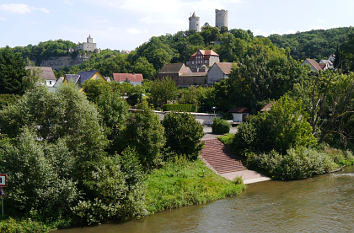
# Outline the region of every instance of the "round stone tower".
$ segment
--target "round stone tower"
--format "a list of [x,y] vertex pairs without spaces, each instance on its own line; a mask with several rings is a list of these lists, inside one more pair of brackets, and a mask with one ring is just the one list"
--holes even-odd
[[228,11],[226,10],[222,10],[224,9],[220,10],[216,9],[215,12],[215,26],[219,28],[220,30],[222,26],[228,27]]
[[200,17],[196,16],[194,12],[193,14],[190,18],[189,16],[189,31],[195,31],[200,32]]

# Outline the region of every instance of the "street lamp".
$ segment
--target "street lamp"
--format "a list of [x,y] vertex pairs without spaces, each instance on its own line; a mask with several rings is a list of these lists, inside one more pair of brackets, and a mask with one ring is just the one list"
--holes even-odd
[[213,105],[212,109],[214,113],[214,118],[216,118],[216,114],[215,113],[216,107],[214,106]]

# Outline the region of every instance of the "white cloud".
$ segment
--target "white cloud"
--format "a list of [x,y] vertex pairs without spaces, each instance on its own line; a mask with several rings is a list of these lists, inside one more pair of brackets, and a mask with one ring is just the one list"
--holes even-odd
[[49,10],[45,8],[39,8],[30,6],[26,4],[16,3],[9,3],[7,4],[1,4],[0,6],[0,10],[5,11],[10,13],[19,14],[28,14],[32,12],[33,11],[40,11],[44,13],[49,14]]
[[19,14],[26,14],[31,12],[31,8],[28,5],[24,4],[16,4],[10,3],[8,4],[1,4],[0,6],[0,10],[1,10],[12,13]]

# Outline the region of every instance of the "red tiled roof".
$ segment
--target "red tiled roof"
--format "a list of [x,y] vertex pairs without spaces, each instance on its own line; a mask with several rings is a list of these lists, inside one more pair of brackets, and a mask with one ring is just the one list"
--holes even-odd
[[243,107],[235,107],[237,108],[233,108],[228,111],[231,113],[249,113],[249,110],[247,108]]
[[197,55],[198,51],[200,51],[203,56],[219,56],[217,53],[212,50],[200,50],[196,51],[191,57],[195,57]]
[[127,80],[129,80],[131,82],[143,82],[143,78],[142,74],[123,73],[113,73],[113,78],[114,80],[119,82],[123,82]]

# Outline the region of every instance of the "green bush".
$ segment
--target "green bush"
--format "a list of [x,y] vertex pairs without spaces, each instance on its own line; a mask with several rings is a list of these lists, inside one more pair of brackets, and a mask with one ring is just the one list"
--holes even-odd
[[45,233],[49,232],[50,228],[46,226],[42,223],[31,220],[30,218],[22,220],[16,220],[12,218],[8,218],[10,219],[0,221],[0,232],[3,233],[34,233],[32,232],[41,233]]
[[162,123],[165,129],[166,145],[172,151],[178,154],[186,155],[188,159],[193,160],[197,159],[199,153],[203,146],[203,143],[199,140],[204,136],[203,128],[199,122],[191,114],[185,113],[178,113],[172,112],[167,114],[166,114]]
[[227,133],[227,134],[218,137],[223,144],[228,145],[232,144],[232,143],[234,139],[235,135],[231,133]]
[[214,118],[213,120],[212,129],[212,133],[215,134],[222,134],[229,133],[231,125],[230,123],[223,119],[218,118]]
[[196,112],[197,110],[197,106],[192,104],[166,104],[164,105],[163,106],[163,110],[166,111],[185,112]]
[[284,180],[291,180],[307,178],[312,176],[326,173],[338,167],[327,153],[303,147],[299,147],[295,148],[292,148],[288,150],[286,155],[283,156],[274,150],[268,153],[263,153],[258,155],[252,152],[246,153],[247,157],[247,165],[275,179]]
[[15,100],[18,100],[20,96],[19,95],[11,94],[0,94],[0,109],[4,108],[6,106],[15,102],[17,101]]
[[239,127],[234,140],[234,148],[237,150],[236,153],[241,153],[245,150],[247,150],[259,153],[267,153],[274,150],[284,155],[289,148],[300,146],[313,147],[317,145],[317,141],[312,132],[312,126],[307,122],[308,115],[302,107],[301,102],[293,100],[286,96],[284,96],[277,101],[272,107],[271,111],[259,113],[255,116],[249,118],[248,122],[242,123]]

